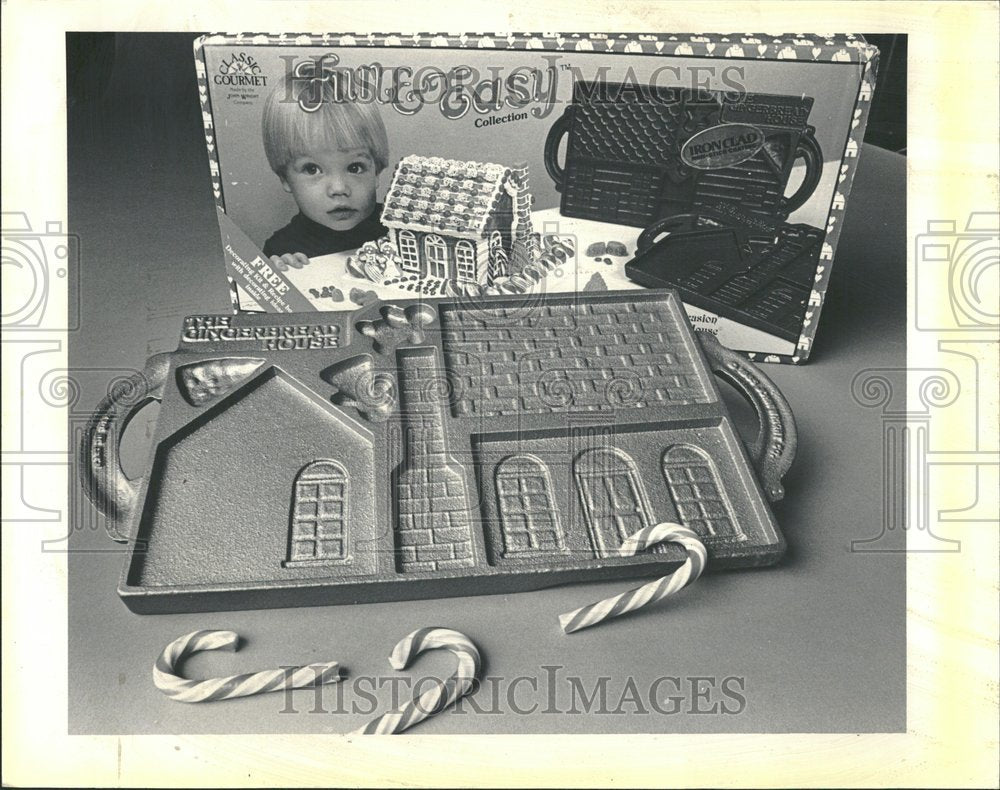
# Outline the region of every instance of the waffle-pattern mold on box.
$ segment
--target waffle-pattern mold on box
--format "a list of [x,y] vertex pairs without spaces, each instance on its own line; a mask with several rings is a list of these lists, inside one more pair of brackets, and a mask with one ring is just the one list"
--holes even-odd
[[[731,205],[754,217],[773,223],[782,221],[809,198],[819,182],[824,158],[807,119],[813,104],[812,97],[746,93],[731,97],[719,92],[600,81],[578,81],[573,87],[573,102],[551,128],[546,141],[546,168],[562,195],[559,211],[566,216],[644,227],[656,219],[703,210],[713,211]],[[806,169],[803,180],[792,196],[784,196],[795,160],[803,159]],[[568,135],[566,162],[561,168],[556,154],[563,136]]]
[[[767,503],[782,496],[781,479],[795,453],[795,428],[788,406],[776,388],[746,359],[691,331],[676,292],[651,292],[373,304],[354,314],[189,316],[177,352],[151,357],[144,371],[102,403],[85,436],[82,453],[85,482],[96,503],[118,521],[129,546],[118,592],[132,610],[145,613],[327,604],[520,591],[578,580],[664,574],[684,562],[683,550],[670,544],[638,557],[617,557],[618,545],[637,529],[665,521],[684,523],[704,538],[714,568],[768,565],[781,558],[785,544]],[[147,474],[135,484],[121,474],[117,451],[120,434],[134,410],[150,399],[162,401]],[[759,436],[746,448],[734,428],[712,372],[737,387],[753,403],[760,420]]]

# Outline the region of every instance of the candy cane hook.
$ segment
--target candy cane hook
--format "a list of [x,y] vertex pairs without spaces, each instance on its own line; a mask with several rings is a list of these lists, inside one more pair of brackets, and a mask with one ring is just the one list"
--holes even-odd
[[154,665],[153,678],[155,685],[168,696],[177,701],[191,703],[233,698],[287,689],[313,687],[341,681],[339,663],[333,662],[257,672],[203,680],[187,680],[176,673],[176,665],[190,655],[202,651],[226,649],[234,651],[238,649],[239,635],[232,631],[200,630],[174,640],[164,650]]
[[707,561],[707,551],[696,533],[689,528],[675,523],[667,522],[645,528],[626,538],[619,549],[620,556],[633,556],[651,546],[663,542],[678,542],[687,550],[687,557],[683,565],[670,575],[624,593],[559,616],[560,623],[566,633],[572,633],[645,606],[675,593],[698,578],[704,569]]
[[472,689],[481,667],[481,658],[479,650],[469,637],[458,631],[442,628],[423,628],[414,631],[396,644],[389,658],[390,665],[397,670],[406,669],[414,657],[427,650],[434,649],[446,649],[452,652],[459,661],[456,670],[443,684],[423,693],[417,698],[406,703],[395,711],[383,715],[357,730],[352,734],[397,734],[450,706],[459,698],[469,693]]

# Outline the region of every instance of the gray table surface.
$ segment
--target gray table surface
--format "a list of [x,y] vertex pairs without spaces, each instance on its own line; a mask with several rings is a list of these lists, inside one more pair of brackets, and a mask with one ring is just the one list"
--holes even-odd
[[[74,509],[69,558],[69,727],[71,734],[348,732],[390,706],[395,679],[448,674],[451,661],[439,651],[427,655],[409,672],[393,672],[385,659],[395,642],[417,626],[443,625],[465,631],[482,647],[490,680],[460,712],[440,715],[420,726],[419,733],[838,732],[901,731],[905,726],[905,573],[903,553],[852,553],[851,542],[879,535],[883,522],[883,417],[852,398],[851,382],[861,371],[905,366],[905,159],[866,145],[861,156],[812,359],[805,367],[765,366],[796,412],[800,440],[798,456],[786,480],[786,499],[773,508],[790,546],[785,562],[772,569],[708,574],[674,600],[570,637],[560,632],[556,615],[624,589],[628,582],[581,584],[522,594],[301,609],[146,616],[129,613],[115,593],[123,555],[71,479]],[[139,369],[149,354],[175,348],[181,315],[228,311],[229,304],[206,161],[186,40],[162,45],[157,53],[164,75],[175,69],[181,74],[149,93],[116,70],[103,94],[70,107],[69,166],[70,231],[80,236],[80,328],[70,335],[70,364],[80,387],[70,429],[76,431],[115,377]],[[169,640],[198,628],[236,629],[247,641],[239,653],[200,654],[187,663],[192,676],[218,675],[286,665],[338,659],[353,678],[317,697],[309,690],[202,705],[183,705],[165,698],[151,683],[152,662]],[[125,440],[129,468],[140,470],[155,407],[140,414]],[[742,425],[749,427],[749,408],[729,397]]]

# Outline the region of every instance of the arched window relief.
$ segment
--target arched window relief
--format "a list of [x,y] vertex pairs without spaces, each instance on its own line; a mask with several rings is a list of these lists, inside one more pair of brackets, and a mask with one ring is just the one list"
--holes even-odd
[[663,454],[662,463],[663,473],[680,521],[706,539],[721,539],[740,540],[744,537],[738,526],[731,507],[720,485],[714,462],[703,450],[689,443],[670,446]]
[[347,472],[336,461],[320,460],[308,464],[301,469],[294,482],[287,559],[282,566],[291,567],[302,565],[348,562],[350,558],[346,518],[349,484]]
[[413,232],[408,230],[401,230],[398,235],[398,244],[401,261],[401,266],[403,270],[415,272],[420,272],[420,264],[418,244],[415,236]]
[[551,481],[548,469],[540,459],[530,454],[519,454],[505,458],[496,466],[495,477],[498,509],[503,540],[503,556],[507,557],[537,553],[563,552],[567,550],[558,512],[553,502]]
[[425,257],[428,267],[428,275],[444,279],[448,277],[447,268],[449,254],[447,245],[445,241],[440,235],[434,234],[428,234],[424,240],[424,245]]
[[469,240],[461,240],[457,242],[455,249],[456,267],[456,279],[460,281],[476,282],[476,251],[474,246]]
[[616,448],[596,448],[582,452],[575,460],[573,466],[574,477],[593,548],[598,556],[615,556],[619,547],[625,538],[652,523],[648,500],[634,462],[626,452]]

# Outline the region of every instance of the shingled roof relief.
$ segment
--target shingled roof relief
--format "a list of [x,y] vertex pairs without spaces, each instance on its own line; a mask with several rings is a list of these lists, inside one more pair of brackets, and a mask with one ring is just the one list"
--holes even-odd
[[482,233],[493,209],[504,190],[504,182],[511,170],[499,164],[471,162],[411,155],[402,159],[397,166],[385,200],[382,222],[388,227],[478,238]]
[[682,132],[683,108],[679,102],[608,101],[578,104],[575,108],[574,129],[570,139],[573,153],[598,159],[663,166],[676,165],[680,143],[689,135]]

